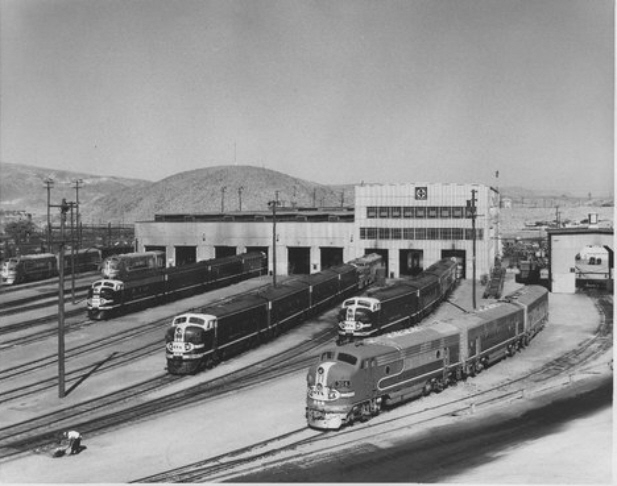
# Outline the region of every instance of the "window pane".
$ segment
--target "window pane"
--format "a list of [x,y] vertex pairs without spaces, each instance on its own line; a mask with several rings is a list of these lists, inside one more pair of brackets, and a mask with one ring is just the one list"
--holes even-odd
[[402,229],[400,228],[392,228],[391,231],[391,239],[396,240],[400,240],[402,235]]
[[441,207],[440,210],[440,217],[443,218],[450,218],[451,216],[451,208],[449,207]]
[[401,218],[401,213],[402,215],[401,208],[402,207],[392,207],[391,210],[391,217],[394,218]]
[[377,208],[375,207],[367,207],[367,218],[376,218],[377,216]]
[[438,228],[428,228],[427,231],[427,239],[430,240],[435,240],[439,239]]
[[415,217],[418,218],[426,218],[426,208],[422,207],[416,207],[415,210]]
[[430,218],[433,219],[438,217],[438,208],[434,207],[428,207],[427,215],[429,219]]
[[404,207],[403,210],[403,217],[408,219],[414,217],[414,208],[412,207]]
[[379,210],[379,218],[389,218],[390,216],[390,208],[388,207],[380,207]]
[[427,238],[427,229],[425,228],[415,228],[415,239],[418,240],[426,240]]
[[414,238],[414,228],[403,228],[403,239],[408,240],[413,240]]
[[452,217],[458,219],[459,219],[463,218],[464,214],[464,211],[462,207],[454,207],[452,213]]

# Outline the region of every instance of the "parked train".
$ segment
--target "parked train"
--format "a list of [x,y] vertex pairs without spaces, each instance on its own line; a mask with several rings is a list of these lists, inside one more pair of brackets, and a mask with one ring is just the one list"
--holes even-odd
[[150,275],[157,275],[166,267],[165,256],[165,252],[161,251],[147,251],[146,252],[119,254],[111,255],[104,260],[101,266],[101,273],[104,278],[115,279],[125,281],[135,279],[143,278]]
[[442,389],[458,381],[474,375],[499,360],[512,355],[525,346],[544,326],[548,319],[548,291],[542,286],[528,286],[489,306],[453,319],[442,320],[426,327],[409,329],[326,350],[307,372],[307,388],[306,417],[309,426],[318,429],[337,429],[356,420],[366,420],[378,414],[382,408]]
[[357,291],[360,283],[367,285],[366,275],[375,275],[374,269],[382,265],[382,259],[369,256],[313,274],[299,277],[278,286],[247,294],[176,316],[166,334],[166,355],[168,372],[172,374],[188,374],[214,366],[220,361],[238,353],[256,346],[276,336]]
[[[105,263],[108,274],[129,277],[124,280],[120,278],[103,278],[92,283],[86,299],[88,316],[95,320],[107,319],[118,313],[161,303],[178,298],[224,286],[243,280],[265,274],[267,270],[266,254],[256,252],[202,261],[184,266],[163,268],[159,264],[163,252],[146,252],[148,253],[121,255],[107,259]],[[110,272],[114,267],[117,273]]]
[[[17,284],[30,281],[35,281],[58,276],[58,255],[50,253],[36,254],[12,257],[3,262],[0,271],[0,277],[3,283],[8,284]],[[73,255],[70,250],[66,250],[64,254],[64,274],[71,274],[74,266],[76,273],[97,270],[101,263],[101,249],[90,248],[74,251],[75,260],[73,265]]]
[[356,296],[344,301],[338,315],[338,343],[342,344],[359,339],[363,339],[406,328],[418,323],[449,295],[457,283],[457,264],[455,260],[447,258],[439,261],[429,267],[417,277],[402,280],[391,286],[375,290],[367,296]]

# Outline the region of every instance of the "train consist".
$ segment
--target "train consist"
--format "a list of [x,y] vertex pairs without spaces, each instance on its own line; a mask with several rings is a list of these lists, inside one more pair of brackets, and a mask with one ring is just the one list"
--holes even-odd
[[265,254],[257,252],[203,261],[178,267],[164,267],[163,252],[146,252],[109,257],[103,264],[103,274],[110,276],[93,282],[88,292],[86,301],[88,317],[94,320],[101,320],[109,318],[119,313],[162,303],[193,294],[202,292],[264,274],[267,270],[266,266],[267,262]]
[[439,261],[429,267],[417,277],[402,280],[391,286],[375,290],[367,296],[354,297],[344,301],[338,315],[338,343],[341,344],[407,328],[419,322],[427,315],[433,311],[437,305],[447,297],[457,284],[457,265],[455,260],[446,258]]
[[193,374],[204,368],[213,367],[220,361],[269,340],[357,291],[360,285],[366,286],[374,281],[376,270],[382,266],[382,260],[374,255],[367,255],[351,262],[313,274],[300,277],[282,284],[244,295],[176,316],[166,333],[166,349],[167,369],[170,374]]
[[[16,284],[50,278],[58,276],[58,272],[59,254],[46,253],[42,254],[36,254],[10,258],[3,262],[0,271],[0,277],[3,284]],[[64,274],[71,274],[74,266],[76,273],[98,270],[102,259],[102,251],[99,249],[91,248],[76,251],[72,254],[70,250],[65,252],[64,257]],[[75,257],[74,263],[73,256]]]
[[329,349],[322,353],[317,363],[311,366],[307,375],[306,417],[309,426],[318,429],[337,429],[356,420],[366,420],[380,413],[382,408],[440,390],[458,381],[474,375],[499,360],[512,355],[529,344],[530,340],[543,328],[548,318],[548,291],[542,286],[528,286],[487,307],[454,319],[443,320],[422,328],[415,328]]

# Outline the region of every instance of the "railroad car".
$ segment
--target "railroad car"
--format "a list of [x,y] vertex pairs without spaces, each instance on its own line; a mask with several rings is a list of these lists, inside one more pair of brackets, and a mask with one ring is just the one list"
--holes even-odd
[[101,273],[104,278],[115,279],[124,281],[141,278],[148,275],[157,275],[165,266],[165,253],[161,251],[149,251],[145,252],[118,254],[106,257],[101,266]]
[[457,318],[439,321],[425,327],[413,328],[327,349],[308,370],[307,385],[306,417],[309,426],[318,429],[337,429],[356,420],[366,420],[379,413],[384,407],[441,390],[457,381],[476,374],[504,357],[512,355],[532,338],[537,329],[541,329],[548,318],[548,292],[544,287],[534,286],[509,296],[502,301]]
[[417,277],[401,280],[390,286],[370,292],[367,296],[357,296],[344,301],[338,314],[338,343],[342,344],[359,339],[363,339],[406,328],[418,323],[427,315],[432,312],[439,303],[448,296],[457,283],[457,266],[455,260],[446,258],[432,265]]
[[[105,278],[93,282],[88,292],[86,301],[88,316],[95,320],[107,319],[119,313],[158,304],[215,288],[229,285],[236,282],[264,274],[266,270],[266,255],[260,252],[253,252],[240,255],[208,260],[178,267],[160,268],[156,270],[142,272],[140,278],[135,277],[139,271],[133,272],[129,279]],[[153,255],[149,262],[155,262],[155,256]]]
[[[25,282],[40,280],[58,276],[58,255],[50,253],[35,254],[9,258],[2,265],[0,272],[0,277],[3,283],[10,284],[17,284]],[[74,266],[76,273],[93,270],[97,270],[101,262],[101,251],[97,249],[85,249],[76,251],[72,254],[70,250],[64,251],[64,274],[71,274]]]
[[176,316],[166,334],[166,355],[168,372],[172,374],[189,374],[213,366],[223,359],[273,338],[295,326],[357,290],[359,275],[354,265],[341,265],[309,276],[298,277],[275,287],[271,285],[257,291]]
[[372,284],[376,281],[378,270],[386,268],[384,267],[383,258],[378,253],[372,253],[356,258],[348,263],[358,269],[358,289],[361,290]]

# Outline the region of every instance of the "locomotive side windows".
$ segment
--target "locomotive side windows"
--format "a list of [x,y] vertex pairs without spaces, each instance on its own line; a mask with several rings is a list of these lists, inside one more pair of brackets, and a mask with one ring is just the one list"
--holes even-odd
[[321,361],[325,361],[334,359],[334,352],[330,351],[328,351],[321,354]]

